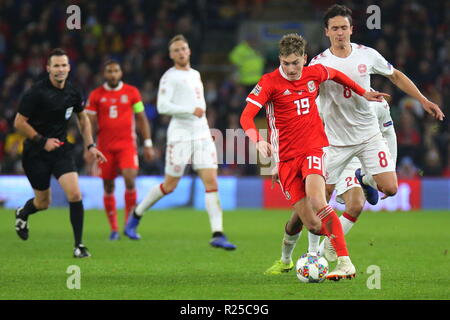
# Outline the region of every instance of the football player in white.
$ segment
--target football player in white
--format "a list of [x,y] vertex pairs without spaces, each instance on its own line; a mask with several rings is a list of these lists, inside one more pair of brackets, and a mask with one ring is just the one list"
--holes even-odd
[[160,114],[172,116],[168,129],[165,170],[165,178],[163,183],[154,186],[148,193],[142,202],[137,205],[129,219],[124,233],[132,239],[139,239],[136,229],[145,210],[151,207],[160,199],[175,189],[183,174],[187,164],[192,164],[193,169],[197,172],[205,187],[205,206],[209,216],[212,234],[210,244],[214,247],[233,250],[237,247],[229,242],[223,231],[222,209],[219,202],[217,176],[217,154],[215,145],[212,138],[205,114],[206,106],[204,95],[204,89],[199,72],[190,67],[190,58],[191,52],[186,38],[182,35],[178,35],[169,40],[169,54],[175,65],[165,72],[160,81],[157,102],[157,109]]

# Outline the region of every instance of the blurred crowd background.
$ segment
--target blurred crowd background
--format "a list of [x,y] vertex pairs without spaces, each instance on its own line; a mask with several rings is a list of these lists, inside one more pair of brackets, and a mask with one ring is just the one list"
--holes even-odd
[[[102,62],[110,58],[118,60],[124,72],[124,81],[139,88],[152,129],[152,135],[156,151],[156,158],[150,162],[141,161],[140,174],[163,174],[166,131],[170,118],[157,115],[155,104],[159,78],[172,65],[168,56],[167,43],[172,36],[181,32],[189,40],[192,51],[191,66],[201,71],[205,89],[209,127],[222,130],[240,128],[239,117],[245,105],[246,96],[262,74],[276,68],[278,63],[274,55],[267,55],[256,37],[249,35],[243,38],[240,33],[242,23],[250,21],[279,21],[286,17],[292,21],[319,21],[323,29],[322,16],[326,8],[337,2],[325,0],[306,1],[290,0],[281,1],[261,0],[180,0],[162,1],[127,0],[89,1],[0,0],[0,174],[22,174],[21,157],[23,137],[14,131],[13,122],[22,93],[38,79],[47,76],[45,69],[47,54],[53,47],[63,47],[69,54],[72,67],[70,79],[81,88],[86,96],[102,82]],[[359,1],[336,1],[353,9],[354,34],[351,41],[375,48],[396,68],[408,75],[428,98],[439,105],[447,116],[444,122],[435,121],[425,113],[418,102],[406,96],[384,77],[373,76],[372,88],[391,94],[390,105],[398,140],[398,153],[397,170],[400,178],[411,178],[421,176],[450,176],[449,90],[450,78],[450,2],[407,0]],[[381,7],[381,30],[369,30],[366,26],[366,7],[375,3]],[[66,7],[76,3],[81,9],[81,30],[68,30],[66,26]],[[219,170],[220,175],[252,175],[257,173],[256,166],[221,164]],[[308,39],[308,61],[326,48],[327,40],[323,34],[322,40]],[[83,147],[78,143],[77,160],[81,174],[91,174],[83,159]],[[69,140],[81,143],[81,138],[74,124],[69,131]],[[260,113],[262,124],[265,112]]]

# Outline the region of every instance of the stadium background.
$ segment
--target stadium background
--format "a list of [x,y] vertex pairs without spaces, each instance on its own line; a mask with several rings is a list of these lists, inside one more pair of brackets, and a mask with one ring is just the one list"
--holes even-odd
[[[7,207],[16,207],[15,201],[29,197],[31,191],[20,162],[23,137],[14,132],[13,121],[21,95],[35,80],[45,76],[46,55],[52,47],[61,47],[68,51],[72,66],[71,79],[87,94],[102,82],[101,65],[106,59],[113,58],[121,62],[124,73],[124,81],[137,86],[141,91],[147,115],[151,122],[154,142],[157,153],[156,159],[149,163],[141,161],[140,176],[138,183],[139,198],[163,174],[165,138],[169,118],[157,114],[155,104],[159,78],[171,64],[167,51],[167,42],[175,34],[182,33],[188,38],[192,51],[192,66],[202,72],[208,109],[207,114],[210,127],[222,130],[240,128],[239,115],[245,105],[245,98],[252,85],[239,76],[230,58],[230,52],[247,40],[256,51],[255,56],[264,62],[264,73],[277,67],[276,43],[280,35],[293,31],[305,35],[308,41],[308,60],[325,49],[328,41],[323,34],[322,12],[335,1],[277,1],[265,0],[205,1],[201,0],[153,1],[128,0],[124,1],[46,1],[2,0],[0,4],[0,174],[0,202]],[[391,63],[410,77],[428,98],[439,105],[447,116],[444,122],[437,122],[423,112],[418,102],[407,97],[384,77],[373,77],[373,88],[392,94],[390,104],[398,139],[398,175],[402,182],[399,195],[372,209],[405,210],[412,208],[450,208],[450,140],[449,127],[450,39],[449,34],[450,2],[444,1],[338,1],[353,9],[354,34],[351,41],[375,48]],[[241,165],[226,163],[219,167],[221,198],[225,210],[240,207],[282,207],[286,205],[280,194],[270,191],[269,180],[260,177],[257,165]],[[176,193],[160,202],[160,207],[193,205],[202,209],[201,183],[187,174]],[[94,191],[101,187],[101,179],[85,177],[82,181],[83,196],[87,208],[102,208],[101,199]],[[381,30],[369,30],[366,26],[368,15],[365,8],[375,3],[381,7]],[[81,9],[81,30],[68,30],[66,7],[76,3]],[[82,146],[78,143],[77,161],[82,176],[92,175],[92,169],[84,164]],[[64,196],[56,184],[52,183],[55,206],[65,204]],[[74,125],[70,131],[70,140],[81,142],[80,136]],[[260,113],[259,126],[264,127],[264,113]],[[117,194],[121,194],[123,186],[118,180]]]

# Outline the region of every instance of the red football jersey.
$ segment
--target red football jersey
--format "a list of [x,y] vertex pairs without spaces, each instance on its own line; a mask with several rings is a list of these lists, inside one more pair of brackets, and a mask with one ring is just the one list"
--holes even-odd
[[246,101],[256,105],[261,108],[265,105],[269,131],[269,140],[275,152],[274,157],[277,162],[284,161],[300,156],[306,151],[313,148],[320,148],[328,146],[328,140],[326,136],[321,118],[320,118],[315,100],[318,94],[319,85],[324,81],[328,80],[329,76],[328,70],[323,66],[319,64],[312,66],[304,66],[300,80],[290,81],[284,73],[281,66],[272,72],[264,75],[253,90],[248,96]]
[[136,142],[135,123],[133,106],[142,100],[139,92],[136,87],[121,82],[118,87],[112,89],[105,84],[95,89],[90,95],[86,107],[87,112],[97,114],[97,143],[100,149],[105,150],[110,150],[119,149],[128,146],[136,147]]

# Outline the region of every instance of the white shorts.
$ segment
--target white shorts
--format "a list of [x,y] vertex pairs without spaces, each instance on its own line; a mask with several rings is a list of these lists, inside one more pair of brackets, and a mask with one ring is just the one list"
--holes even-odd
[[200,169],[207,169],[211,168],[216,169],[218,168],[217,161],[217,153],[215,145],[211,137],[203,139],[186,141],[172,142],[167,144],[166,154],[165,173],[174,177],[181,177],[184,173],[186,165],[191,164],[194,170],[196,171]]
[[353,146],[328,146],[325,159],[326,177],[326,184],[337,184],[341,175],[344,170],[354,157],[357,157],[360,161],[362,165],[362,170],[367,174],[374,175],[386,172],[395,172],[395,164],[392,158],[385,138],[379,133],[364,143]]
[[361,164],[359,160],[355,156],[345,168],[340,176],[338,181],[335,186],[336,194],[336,201],[339,203],[344,204],[344,199],[343,201],[342,195],[349,190],[353,188],[361,188],[361,187],[355,175],[355,171],[359,168],[361,168]]

